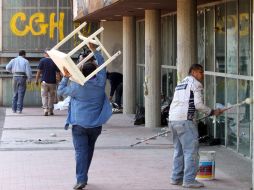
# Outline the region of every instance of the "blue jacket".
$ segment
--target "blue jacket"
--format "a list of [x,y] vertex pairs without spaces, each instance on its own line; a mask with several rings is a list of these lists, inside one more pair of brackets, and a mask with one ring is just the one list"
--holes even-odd
[[68,83],[69,79],[64,76],[62,80],[59,85],[57,93],[62,96],[71,96],[71,97],[66,124],[66,126],[70,125],[77,125],[81,126],[85,128],[91,128],[100,126],[108,121],[112,114],[112,108],[108,99],[105,93],[106,75],[106,69],[104,68],[93,77],[82,86],[74,82],[70,81],[69,86]]

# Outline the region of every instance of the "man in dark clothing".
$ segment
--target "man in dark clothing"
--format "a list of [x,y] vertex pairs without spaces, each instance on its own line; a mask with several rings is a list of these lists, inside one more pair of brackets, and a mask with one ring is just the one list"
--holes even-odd
[[116,91],[115,98],[115,102],[120,108],[121,106],[122,93],[123,87],[123,83],[122,85],[123,79],[123,75],[121,73],[115,72],[107,72],[107,78],[110,82],[111,87],[109,100],[112,101],[113,96]]
[[59,75],[59,70],[55,64],[52,60],[47,53],[47,50],[45,50],[44,54],[44,58],[41,59],[39,64],[37,73],[36,78],[36,85],[38,85],[40,76],[42,73],[41,82],[41,88],[42,106],[44,111],[44,115],[46,116],[50,115],[54,115],[53,110],[53,106],[56,95],[56,75]]

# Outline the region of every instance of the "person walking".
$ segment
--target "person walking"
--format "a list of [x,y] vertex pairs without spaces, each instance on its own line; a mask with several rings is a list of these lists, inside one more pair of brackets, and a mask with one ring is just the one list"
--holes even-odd
[[[58,95],[67,96],[71,96],[66,124],[65,128],[67,129],[69,125],[72,125],[72,134],[74,147],[75,151],[76,165],[76,185],[72,188],[77,189],[83,189],[87,185],[89,168],[92,160],[94,149],[95,144],[98,137],[101,133],[102,129],[102,125],[105,124],[112,114],[112,108],[108,99],[105,92],[106,76],[106,69],[104,68],[82,86],[72,81],[68,84],[70,75],[68,71],[64,68],[63,78],[59,85],[58,90]],[[89,61],[84,64],[81,71],[85,77],[91,73],[96,69],[98,65],[93,61]]]
[[197,127],[193,121],[195,111],[197,110],[202,112],[208,115],[214,115],[216,116],[222,114],[224,110],[216,109],[214,110],[204,105],[203,100],[202,93],[203,87],[201,83],[204,77],[204,73],[202,65],[197,64],[193,64],[189,70],[189,76],[183,79],[183,81],[176,86],[174,96],[172,102],[170,106],[169,115],[169,127],[171,127],[173,138],[174,149],[173,164],[171,180],[171,185],[181,185],[186,188],[199,188],[204,186],[204,184],[196,180],[195,179],[198,170],[199,162],[199,158],[198,151],[199,147],[198,134]]
[[59,70],[53,61],[49,56],[47,52],[50,49],[46,49],[44,52],[44,58],[41,59],[39,64],[36,76],[36,85],[39,85],[39,79],[41,75],[41,93],[42,103],[42,107],[44,111],[44,115],[46,116],[50,115],[54,115],[53,110],[53,105],[56,99],[56,79],[58,74],[59,76],[60,72]]
[[19,56],[13,59],[6,65],[6,69],[7,71],[12,73],[13,75],[13,80],[12,84],[13,88],[12,109],[13,113],[19,112],[17,113],[22,113],[23,107],[23,102],[26,90],[26,81],[31,82],[32,78],[32,73],[31,68],[27,59],[25,59],[26,53],[24,50],[20,50],[19,52]]
[[115,93],[115,103],[119,106],[117,107],[121,107],[122,96],[123,86],[123,75],[121,73],[115,72],[107,72],[107,78],[110,82],[111,89],[110,90],[110,96],[109,98],[111,102]]

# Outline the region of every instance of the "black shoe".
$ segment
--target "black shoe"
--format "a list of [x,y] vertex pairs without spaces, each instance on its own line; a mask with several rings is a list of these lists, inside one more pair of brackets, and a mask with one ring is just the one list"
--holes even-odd
[[84,187],[88,184],[86,183],[78,183],[72,188],[75,189],[81,189],[86,188]]
[[50,115],[54,115],[53,109],[50,108],[48,111],[49,116]]

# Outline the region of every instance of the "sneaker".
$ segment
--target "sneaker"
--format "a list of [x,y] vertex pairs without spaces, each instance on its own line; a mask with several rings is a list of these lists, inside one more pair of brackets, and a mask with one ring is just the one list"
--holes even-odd
[[53,111],[49,113],[51,114],[49,115],[54,115]]
[[183,181],[181,180],[175,180],[171,179],[170,184],[175,185],[182,185],[183,183]]
[[194,182],[184,182],[182,186],[186,188],[197,188],[204,187],[204,184],[196,180],[192,181]]
[[81,189],[86,188],[84,187],[88,184],[86,183],[78,183],[72,188],[75,189]]
[[44,112],[44,116],[48,116],[48,112]]
[[19,114],[23,113],[21,112],[23,111],[18,111]]

